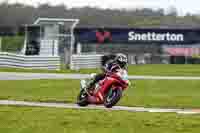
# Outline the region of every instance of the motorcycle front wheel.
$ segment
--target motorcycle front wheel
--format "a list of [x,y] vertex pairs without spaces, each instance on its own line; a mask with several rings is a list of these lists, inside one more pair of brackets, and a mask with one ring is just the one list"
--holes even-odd
[[119,88],[118,90],[118,88],[113,90],[112,87],[105,98],[104,102],[104,106],[107,108],[112,108],[112,106],[113,106],[118,103],[118,102],[122,96],[122,89]]
[[77,97],[77,104],[80,106],[86,106],[90,103],[87,101],[88,94],[84,91],[86,90],[82,89]]

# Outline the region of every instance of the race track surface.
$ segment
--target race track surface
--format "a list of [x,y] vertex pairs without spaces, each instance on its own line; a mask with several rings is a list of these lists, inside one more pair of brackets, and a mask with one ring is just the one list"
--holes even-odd
[[[24,80],[41,79],[83,79],[88,78],[91,76],[88,74],[58,74],[42,73],[24,73],[8,72],[0,72],[0,80]],[[172,76],[131,76],[130,74],[129,79],[141,79],[139,80],[146,79],[151,79],[168,80],[200,80],[200,77],[194,77]]]

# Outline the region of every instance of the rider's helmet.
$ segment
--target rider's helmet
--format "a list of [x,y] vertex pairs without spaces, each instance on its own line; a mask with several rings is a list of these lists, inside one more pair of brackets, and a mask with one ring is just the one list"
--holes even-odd
[[128,61],[127,56],[125,54],[119,53],[117,54],[116,55],[115,60],[119,65],[120,67],[125,69],[127,67]]

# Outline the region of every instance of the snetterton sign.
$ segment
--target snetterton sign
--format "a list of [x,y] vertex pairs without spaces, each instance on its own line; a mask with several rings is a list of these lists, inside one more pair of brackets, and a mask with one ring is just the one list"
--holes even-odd
[[97,43],[117,43],[144,44],[150,44],[154,43],[161,44],[189,44],[200,43],[200,29],[161,29],[157,28],[153,29],[146,28],[148,29],[140,28],[129,28],[131,29],[123,28],[106,28],[102,29],[94,28],[78,28],[80,29],[75,29],[75,35],[76,41],[83,43],[92,43],[90,44]]
[[182,34],[168,33],[170,32],[164,33],[158,33],[152,32],[142,33],[138,33],[134,31],[130,31],[128,34],[128,41],[172,41],[183,42],[184,40],[184,35]]

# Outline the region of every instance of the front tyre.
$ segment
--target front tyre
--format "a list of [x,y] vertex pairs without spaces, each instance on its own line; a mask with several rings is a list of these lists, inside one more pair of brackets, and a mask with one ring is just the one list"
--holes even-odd
[[122,89],[118,88],[114,89],[113,91],[112,87],[109,92],[104,101],[104,106],[107,108],[112,108],[112,105],[113,107],[116,103],[117,105],[117,103],[120,99],[122,96]]
[[77,104],[80,106],[86,106],[90,103],[87,101],[88,94],[84,91],[86,90],[82,89],[77,97]]

